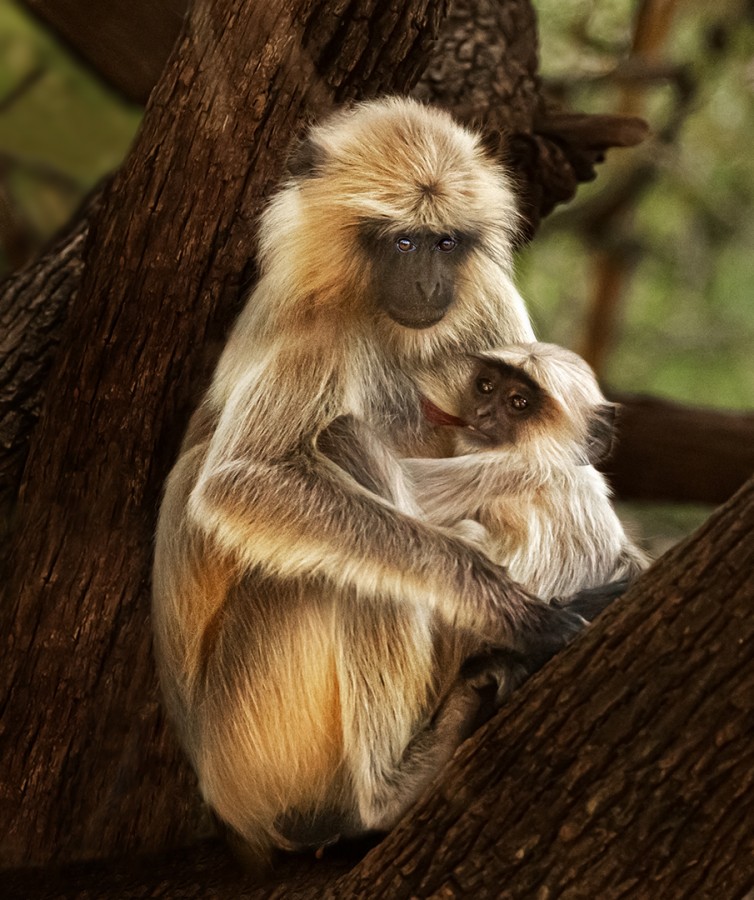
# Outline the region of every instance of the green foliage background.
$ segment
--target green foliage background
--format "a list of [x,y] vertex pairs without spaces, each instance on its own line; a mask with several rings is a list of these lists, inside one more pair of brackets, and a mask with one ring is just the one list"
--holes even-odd
[[[61,46],[49,32],[11,0],[0,0],[0,174],[23,222],[39,243],[65,224],[85,194],[99,179],[119,165],[134,135],[142,114],[141,108],[130,106],[109,90]],[[6,106],[4,100],[30,77],[37,76],[13,102]],[[0,247],[0,275],[6,264]]]
[[[754,4],[732,0],[715,3],[679,2],[665,54],[667,63],[685,67],[685,75],[696,87],[688,110],[672,143],[659,136],[678,108],[677,89],[665,80],[647,87],[645,112],[654,136],[635,151],[613,150],[594,184],[580,190],[576,202],[555,213],[520,260],[520,283],[535,312],[543,337],[580,349],[593,268],[593,247],[573,226],[581,208],[633,167],[647,162],[657,170],[655,180],[636,198],[634,215],[622,229],[603,236],[603,243],[624,242],[635,258],[635,268],[623,300],[620,327],[603,378],[617,389],[660,394],[694,404],[750,409],[754,404],[754,18]],[[616,112],[617,90],[614,79],[603,80],[629,53],[635,3],[628,0],[535,0],[540,20],[542,72],[546,79],[567,85],[564,92],[573,109]]]

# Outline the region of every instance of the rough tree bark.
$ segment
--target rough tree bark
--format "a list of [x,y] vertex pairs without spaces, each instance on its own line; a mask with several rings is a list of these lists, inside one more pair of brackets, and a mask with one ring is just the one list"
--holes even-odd
[[89,220],[98,206],[98,193],[85,207],[69,231],[38,260],[6,280],[0,287],[0,542],[0,572],[4,572],[5,536],[16,500],[21,475],[27,456],[29,439],[38,420],[42,398],[52,362],[69,309],[79,286],[83,269],[83,250],[89,230]]
[[[0,856],[6,865],[40,864],[139,851],[154,851],[191,842],[204,827],[188,771],[162,727],[151,664],[147,620],[149,556],[155,508],[185,417],[197,394],[202,363],[196,348],[220,336],[252,276],[252,223],[279,170],[291,134],[303,117],[348,97],[409,86],[422,62],[446,4],[409,0],[326,3],[303,0],[214,4],[204,0],[196,5],[178,50],[152,99],[142,131],[127,165],[105,194],[102,209],[92,218],[81,280],[52,371],[50,391],[29,454],[12,546],[16,567],[0,612],[4,645],[0,660],[0,709],[4,748]],[[526,0],[510,0],[505,7],[531,18]]]

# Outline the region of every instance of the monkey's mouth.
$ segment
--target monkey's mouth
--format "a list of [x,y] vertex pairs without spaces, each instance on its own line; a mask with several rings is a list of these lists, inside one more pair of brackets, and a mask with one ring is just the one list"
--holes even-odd
[[422,330],[430,328],[440,322],[444,317],[446,313],[445,308],[441,311],[428,313],[429,312],[423,311],[413,314],[402,311],[398,313],[394,311],[389,311],[390,318],[397,324],[403,327],[415,330]]
[[486,429],[469,423],[462,419],[444,411],[427,398],[422,395],[421,400],[421,407],[425,419],[433,425],[460,428],[464,430],[467,438],[474,444],[484,447],[499,445],[501,441],[493,422],[488,423],[492,433],[488,433]]
[[501,439],[499,435],[492,433],[488,433],[484,428],[475,426],[470,424],[466,424],[465,429],[465,438],[474,444],[484,448],[499,446],[501,443]]
[[421,401],[421,406],[425,419],[434,425],[468,428],[472,427],[463,420],[446,412],[438,407],[427,398],[422,396]]

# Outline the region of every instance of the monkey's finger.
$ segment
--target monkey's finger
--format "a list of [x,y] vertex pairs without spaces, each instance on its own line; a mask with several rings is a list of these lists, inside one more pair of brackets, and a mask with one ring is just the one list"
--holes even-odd
[[609,583],[595,588],[585,589],[566,599],[554,599],[551,604],[562,609],[566,609],[576,613],[590,622],[615,600],[624,594],[630,584],[627,578],[619,581]]

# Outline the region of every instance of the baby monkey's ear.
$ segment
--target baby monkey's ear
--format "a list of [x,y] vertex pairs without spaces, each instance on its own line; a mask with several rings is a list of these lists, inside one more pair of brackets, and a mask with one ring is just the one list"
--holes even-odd
[[595,465],[608,457],[613,447],[616,429],[616,422],[618,406],[613,403],[605,403],[595,409],[589,421],[587,440],[587,457],[590,464]]

